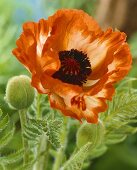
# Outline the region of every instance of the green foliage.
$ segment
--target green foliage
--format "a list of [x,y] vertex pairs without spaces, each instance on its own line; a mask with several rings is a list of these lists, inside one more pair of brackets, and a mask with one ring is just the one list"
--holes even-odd
[[[10,118],[7,114],[5,115],[0,109],[0,148],[1,152],[0,159],[0,165],[5,169],[12,164],[16,164],[16,162],[21,161],[23,157],[24,153],[23,149],[16,150],[9,153],[6,153],[4,149],[9,144],[14,137],[15,129],[15,128],[13,124],[10,119]],[[9,170],[9,168],[7,169]]]
[[[127,138],[128,135],[136,133],[137,131],[136,122],[137,124],[137,90],[129,87],[132,85],[132,81],[136,81],[136,79],[134,78],[128,78],[120,84],[117,89],[116,94],[114,97],[112,102],[109,102],[109,106],[107,112],[102,114],[100,114],[100,118],[103,124],[104,124],[105,130],[104,137],[100,140],[102,140],[100,146],[98,146],[90,150],[88,158],[84,165],[85,168],[89,166],[90,163],[89,162],[94,159],[101,156],[102,155],[107,151],[108,145],[113,144],[119,143],[123,141]],[[89,142],[92,142],[92,140],[90,141],[89,139]],[[125,85],[126,83],[126,87]]]
[[[32,162],[29,163],[25,165],[22,164],[22,161],[18,161],[16,162],[11,164],[3,165],[2,164],[3,168],[2,170],[32,170],[33,164]],[[1,170],[1,169],[0,168],[0,170]]]
[[43,125],[42,127],[43,121],[37,121],[34,119],[30,119],[28,122],[28,123],[25,128],[24,137],[31,142],[32,140],[33,144],[34,144],[38,143],[39,139],[40,136],[44,133],[43,130]]
[[25,166],[20,166],[14,170],[32,170],[32,165],[34,164],[29,163],[31,164],[23,165]]
[[62,127],[62,123],[63,123],[61,119],[59,118],[60,119],[52,120],[48,120],[47,122],[46,131],[47,133],[46,134],[48,137],[49,141],[55,148],[59,148],[61,145],[60,136],[60,132]]
[[137,132],[137,128],[134,126],[133,126],[136,121],[137,123],[137,91],[133,89],[126,91],[119,92],[121,91],[117,91],[117,93],[114,98],[112,102],[109,103],[109,108],[104,117],[103,121],[105,125],[106,128],[105,139],[104,139],[106,144],[113,144],[118,143],[124,140],[127,136],[127,135],[136,133]]
[[61,144],[60,141],[60,132],[62,125],[62,120],[60,118],[56,118],[56,119],[51,120],[45,119],[47,120],[40,120],[30,119],[28,125],[26,126],[24,136],[27,140],[32,141],[32,143],[38,144],[40,139],[40,135],[41,137],[44,133],[48,137],[48,141],[54,146],[52,147],[59,148]]
[[129,40],[129,41],[131,52],[133,56],[133,58],[137,58],[137,33],[133,34],[133,35]]
[[85,2],[85,0],[78,0],[80,1],[72,0],[68,0],[70,1],[64,0],[59,0],[60,5],[63,7],[70,8],[75,8],[73,7],[78,8],[80,8]]
[[[3,43],[1,45],[1,49],[0,53],[1,57],[4,57],[2,58],[4,63],[5,62],[6,62],[7,59],[9,59],[6,55],[6,57],[2,56],[4,55],[3,51],[10,52],[4,49],[8,48],[7,47],[7,44],[10,44],[14,37],[17,30],[17,27],[13,25],[14,26],[10,26],[10,24],[8,28],[5,32],[4,28],[3,30],[2,27],[3,29],[8,21],[4,19],[2,21],[1,19],[0,25],[1,29],[0,30],[0,34],[1,40]],[[3,64],[2,62],[1,64]],[[9,46],[8,47],[9,49]]]
[[66,0],[57,0],[53,2],[54,1],[48,0],[42,0],[42,4],[44,8],[45,5],[46,10],[46,14],[47,16],[51,15],[58,9],[63,8],[67,8],[82,9],[86,12],[88,12],[90,14],[94,15],[95,6],[96,4],[96,0],[68,0],[70,1]]
[[[0,67],[1,68],[0,73],[4,71],[5,64],[10,60],[11,54],[11,49],[13,46],[12,42],[15,40],[15,35],[17,31],[17,25],[13,24],[11,21],[12,13],[13,13],[12,9],[13,5],[12,7],[13,4],[10,3],[10,0],[6,7],[5,8],[5,4],[3,0],[1,0],[0,5],[1,14],[0,17],[0,31],[1,43],[2,41],[1,46],[0,54],[1,58]],[[9,69],[11,68],[6,67]]]
[[[103,138],[101,138],[102,141],[100,145],[91,149],[92,143],[88,143],[82,147],[80,149],[77,153],[73,154],[62,167],[63,170],[78,170],[83,168],[81,167],[89,167],[90,161],[102,155],[107,151],[108,145],[118,143],[123,141],[129,134],[133,134],[137,132],[137,128],[133,125],[137,122],[137,91],[134,89],[129,89],[128,87],[124,88],[125,84],[129,84],[130,86],[130,81],[135,80],[131,78],[126,80],[121,84],[120,84],[118,88],[115,96],[112,102],[109,103],[109,108],[107,112],[103,114],[101,114],[100,118],[103,123],[105,127],[105,133]],[[59,116],[55,116],[54,112],[50,113],[49,103],[46,103],[47,99],[44,95],[42,96],[36,97],[36,100],[31,111],[28,115],[33,117],[28,118],[28,122],[25,128],[24,137],[28,140],[31,145],[33,149],[35,149],[35,147],[40,145],[40,141],[42,136],[46,135],[49,142],[52,146],[56,149],[61,147],[61,128],[65,129],[66,124],[63,124],[62,120]],[[14,131],[14,127],[11,123],[10,119],[8,115],[4,115],[1,110],[0,115],[0,132],[2,136],[1,141],[2,148],[7,145],[9,141],[13,138]],[[4,154],[0,157],[1,165],[7,167],[11,166],[11,164],[15,164],[15,162],[22,161],[23,155],[24,154],[23,150],[19,150],[6,155]],[[25,169],[31,169],[34,163],[33,162],[24,166],[21,162],[18,164],[13,166],[13,169],[21,170]],[[38,111],[43,115],[43,119],[36,119]],[[37,157],[32,156],[32,161],[40,159],[38,154]],[[53,157],[57,158],[56,157],[56,150]],[[32,111],[36,112],[31,115]],[[32,153],[35,154],[34,150]],[[47,104],[45,104],[44,106],[43,102]],[[86,162],[84,163],[85,158]],[[42,155],[45,153],[41,153]],[[9,129],[10,126],[10,131]],[[91,142],[93,141],[88,141]]]
[[88,143],[81,148],[74,156],[73,154],[71,158],[70,156],[70,158],[64,165],[61,169],[62,170],[81,170],[83,165],[84,160],[86,159],[89,153],[90,148],[91,144],[89,141]]
[[90,150],[92,151],[93,149],[98,147],[102,142],[103,139],[102,139],[104,136],[104,127],[100,121],[98,124],[91,124],[86,122],[84,123],[83,123],[79,129],[78,128],[76,139],[77,147],[80,148],[84,145],[89,142],[91,142],[91,146]]
[[34,118],[35,116],[36,118],[36,114],[39,113],[44,117],[45,115],[47,118],[47,114],[50,113],[50,114],[54,112],[54,111],[50,109],[50,105],[48,100],[48,96],[47,95],[43,95],[36,93],[36,96],[32,105],[31,106],[31,107],[29,111],[30,115],[29,113],[30,117]]
[[107,151],[108,147],[106,145],[102,144],[96,148],[93,149],[89,154],[90,161],[91,160],[97,158],[101,156]]
[[10,121],[10,119],[8,115],[6,115],[8,114],[4,115],[1,110],[0,111],[0,149],[1,149],[7,145],[11,140],[13,137],[15,129],[13,125]]
[[6,114],[3,118],[2,115],[2,111],[0,109],[0,115],[1,113],[0,118],[1,118],[0,125],[0,132],[6,128],[8,126],[9,122],[9,116],[7,115]]
[[23,158],[23,156],[24,150],[22,149],[19,150],[14,152],[10,154],[6,155],[0,157],[0,162],[3,164],[9,164],[14,163]]

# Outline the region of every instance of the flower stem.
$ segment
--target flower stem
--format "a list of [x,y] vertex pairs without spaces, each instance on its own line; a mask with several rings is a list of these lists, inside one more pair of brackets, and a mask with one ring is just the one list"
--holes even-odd
[[44,134],[45,135],[41,136],[39,145],[37,149],[37,160],[38,160],[35,165],[34,168],[34,170],[46,170],[48,161],[48,151],[49,147],[47,139],[47,136]]
[[21,110],[19,110],[19,114],[21,126],[22,137],[22,141],[24,150],[24,164],[27,164],[29,160],[28,161],[29,157],[29,147],[28,142],[23,136],[24,132],[24,128],[27,122],[27,117],[26,113],[27,115],[27,110],[25,109]]
[[[44,133],[40,138],[39,140],[39,144],[36,149],[36,160],[37,160],[33,168],[33,170],[46,170],[48,162],[48,157],[49,143],[47,139],[47,137]],[[41,96],[40,94],[37,94],[36,102],[38,103],[36,103],[37,109],[36,117],[37,121],[38,119],[42,119],[42,115],[41,108],[40,104]]]
[[64,147],[62,147],[58,150],[57,154],[53,168],[53,170],[59,170],[61,165],[64,154]]
[[65,129],[64,127],[62,135],[63,135],[63,140],[62,145],[64,146],[61,146],[61,149],[60,147],[57,153],[57,157],[56,155],[55,162],[53,168],[53,170],[59,170],[63,159],[65,150],[67,145],[67,138],[69,127],[68,118],[66,117],[64,117],[64,125]]
[[37,93],[37,100],[36,98],[37,102],[37,116],[36,114],[37,119],[41,119],[42,117],[42,115],[40,107],[40,96],[41,98],[40,94]]

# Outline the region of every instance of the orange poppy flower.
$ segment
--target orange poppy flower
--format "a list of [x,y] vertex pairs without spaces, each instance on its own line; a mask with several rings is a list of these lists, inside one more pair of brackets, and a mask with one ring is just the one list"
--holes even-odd
[[132,60],[128,45],[126,42],[126,36],[124,32],[114,31],[110,28],[103,32],[99,26],[93,18],[81,10],[72,10],[62,9],[57,11],[54,15],[48,18],[48,20],[42,19],[37,23],[33,22],[28,22],[23,25],[23,31],[16,43],[18,47],[13,50],[13,53],[17,58],[32,74],[32,84],[39,92],[48,94],[51,106],[52,107],[61,110],[64,115],[76,118],[81,121],[84,117],[88,122],[93,123],[97,123],[98,119],[98,113],[103,112],[107,109],[106,100],[111,100],[114,93],[114,84],[123,78],[128,72],[131,66]]

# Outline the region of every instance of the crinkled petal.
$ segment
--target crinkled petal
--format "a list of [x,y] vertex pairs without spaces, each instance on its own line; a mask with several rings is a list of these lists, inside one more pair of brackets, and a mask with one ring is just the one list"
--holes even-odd
[[65,116],[73,117],[74,118],[79,120],[79,117],[77,116],[78,115],[68,109],[67,105],[65,104],[63,98],[62,98],[56,94],[55,93],[51,93],[50,95],[49,93],[49,97],[50,105],[52,108],[60,110]]
[[61,97],[63,98],[67,98],[69,95],[69,93],[71,97],[72,95],[74,96],[78,94],[82,93],[82,89],[81,87],[77,85],[77,86],[75,85],[64,83],[61,81],[57,79],[55,79],[50,76],[46,74],[44,74],[41,76],[41,80],[42,86],[46,89],[50,89],[50,91],[55,93]]
[[[103,87],[104,89],[104,84],[108,84],[111,80],[111,82],[116,82],[124,77],[128,73],[131,66],[132,58],[127,43],[125,42],[126,38],[125,34],[118,31],[114,32],[113,33],[112,29],[109,29],[99,38],[91,43],[91,48],[89,44],[88,45],[90,50],[88,54],[88,56],[91,50],[91,56],[90,60],[92,69],[92,72],[87,81],[83,86],[84,92],[89,95],[97,94]],[[96,41],[95,45],[94,43]],[[87,50],[88,52],[88,47]]]
[[114,57],[114,59],[112,63],[108,66],[108,71],[110,75],[109,78],[109,82],[113,83],[117,83],[115,82],[119,81],[126,76],[131,68],[132,61],[132,57],[130,52],[129,47],[127,43],[125,43],[115,52]]
[[[61,51],[73,49],[80,49],[85,43],[89,42],[92,37],[95,33],[98,34],[102,32],[100,28],[94,19],[85,13],[81,10],[69,10],[63,9],[65,10],[59,10],[52,16],[48,18],[49,24],[51,25],[52,29],[50,36],[45,44],[44,49],[46,50],[51,48],[54,51]],[[94,32],[93,34],[92,36],[92,32]],[[90,31],[91,35],[89,33]]]
[[100,36],[92,42],[88,44],[87,45],[86,53],[90,60],[92,71],[91,75],[88,78],[88,79],[95,80],[100,78],[108,72],[108,65],[113,62],[114,54],[121,46],[124,42],[125,42],[126,38],[125,34],[118,31],[114,32],[113,32],[111,28],[110,28]]
[[21,63],[25,65],[25,66],[31,73],[39,75],[39,74],[47,69],[47,73],[52,74],[59,69],[60,65],[60,62],[57,54],[49,50],[45,52],[45,50],[43,53],[43,48],[46,41],[50,34],[51,29],[47,21],[43,19],[41,19],[38,23],[32,22],[28,22],[23,25],[23,31],[16,43],[17,44],[17,48],[16,48],[12,51],[13,53],[18,59]]

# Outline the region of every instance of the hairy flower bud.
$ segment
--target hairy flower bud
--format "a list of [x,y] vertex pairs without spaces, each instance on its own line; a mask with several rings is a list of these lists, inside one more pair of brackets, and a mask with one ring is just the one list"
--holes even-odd
[[102,124],[102,123],[99,122],[98,124],[92,124],[85,122],[85,123],[81,125],[81,126],[78,130],[76,138],[77,146],[79,148],[80,148],[86,144],[86,143],[90,142],[92,143],[91,148],[91,150],[96,147],[100,145],[102,142],[104,134],[104,128]]
[[5,98],[8,104],[13,108],[18,110],[27,108],[31,105],[33,101],[35,96],[35,92],[33,87],[32,87],[30,83],[30,79],[29,77],[24,75],[19,75],[21,76],[17,76],[13,77],[8,81],[6,89],[6,94]]

